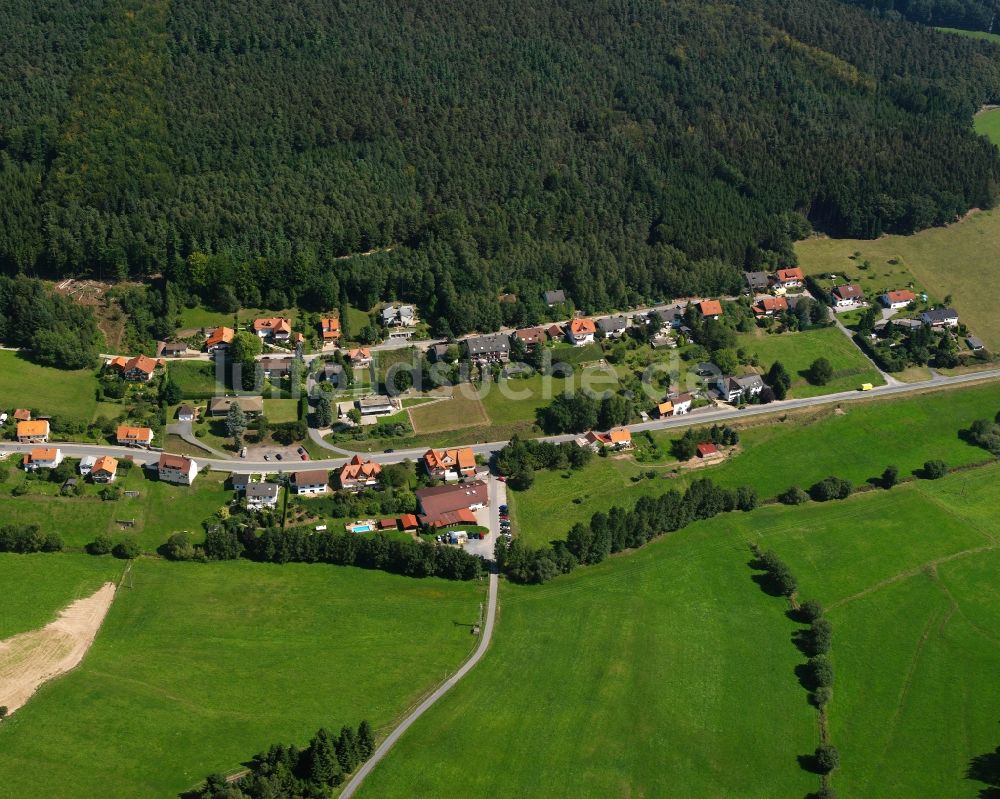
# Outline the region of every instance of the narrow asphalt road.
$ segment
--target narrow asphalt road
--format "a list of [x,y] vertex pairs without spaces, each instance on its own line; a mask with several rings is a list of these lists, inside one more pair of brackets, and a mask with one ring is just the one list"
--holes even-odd
[[489,577],[489,597],[485,623],[481,631],[481,639],[479,645],[471,657],[450,677],[429,696],[409,715],[400,723],[376,749],[372,756],[359,769],[339,794],[340,799],[346,799],[353,796],[366,778],[411,726],[432,706],[463,678],[481,660],[489,646],[495,622],[498,588],[498,575],[492,568]]
[[179,421],[167,425],[165,431],[168,435],[172,434],[178,436],[187,443],[209,453],[216,458],[223,459],[228,458],[225,453],[211,447],[203,442],[194,435],[193,426],[191,422],[183,422]]
[[[1000,368],[952,376],[937,375],[930,380],[879,387],[867,392],[854,390],[813,397],[787,400],[768,404],[747,406],[742,409],[730,407],[719,408],[707,407],[695,410],[686,415],[653,420],[627,426],[633,433],[681,428],[697,425],[764,415],[773,415],[799,409],[893,397],[932,389],[949,388],[1000,378]],[[281,474],[308,469],[335,469],[344,465],[350,458],[345,457],[296,462],[254,461],[205,458],[196,457],[199,467],[228,472]],[[71,457],[110,455],[118,457],[130,456],[138,463],[155,463],[160,452],[102,444],[80,444],[54,442]],[[427,448],[414,448],[378,453],[358,453],[382,464],[419,459]],[[469,446],[477,455],[488,457],[506,445],[506,440],[465,444],[456,441],[451,447]],[[37,445],[0,442],[0,452],[27,452]],[[539,439],[556,443],[574,440],[580,434],[565,434]]]

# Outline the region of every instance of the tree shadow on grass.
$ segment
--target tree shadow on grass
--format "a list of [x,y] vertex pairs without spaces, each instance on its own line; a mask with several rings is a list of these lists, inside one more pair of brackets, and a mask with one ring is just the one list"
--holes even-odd
[[753,574],[751,578],[760,588],[766,594],[773,597],[782,597],[783,594],[778,583],[770,572],[765,570],[766,568],[761,560],[755,557],[749,561],[747,565],[752,569],[759,571],[763,571],[763,573]]
[[974,757],[970,762],[966,775],[967,779],[984,783],[988,786],[980,790],[979,795],[980,799],[1000,799],[1000,745],[994,751]]

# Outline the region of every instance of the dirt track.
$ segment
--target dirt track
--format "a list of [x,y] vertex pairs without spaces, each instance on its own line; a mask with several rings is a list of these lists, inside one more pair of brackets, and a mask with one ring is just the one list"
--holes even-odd
[[42,684],[72,669],[80,663],[91,645],[115,595],[115,584],[108,582],[90,596],[73,602],[61,611],[56,619],[41,629],[19,634],[0,642],[0,706],[6,706],[10,714],[22,707]]

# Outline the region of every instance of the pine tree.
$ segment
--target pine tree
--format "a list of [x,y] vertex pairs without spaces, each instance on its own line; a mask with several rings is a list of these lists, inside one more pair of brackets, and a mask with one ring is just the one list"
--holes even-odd
[[238,402],[234,401],[230,406],[226,419],[226,427],[228,435],[234,438],[237,447],[242,446],[242,439],[247,427],[246,417],[244,411]]
[[357,738],[358,747],[360,758],[364,761],[371,757],[375,749],[375,738],[371,726],[367,720],[363,720],[360,724],[358,729]]
[[312,782],[328,786],[338,784],[342,775],[342,767],[337,755],[334,743],[326,729],[321,727],[310,742],[306,755],[308,777]]

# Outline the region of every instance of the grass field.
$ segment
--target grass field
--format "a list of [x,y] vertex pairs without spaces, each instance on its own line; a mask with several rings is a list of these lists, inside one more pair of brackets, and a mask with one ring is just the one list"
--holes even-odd
[[[756,355],[762,368],[766,369],[776,361],[781,361],[793,380],[788,397],[808,397],[854,389],[867,381],[875,385],[882,385],[886,382],[878,371],[851,340],[834,326],[803,332],[769,335],[759,330],[737,336],[737,347]],[[811,364],[819,357],[827,357],[833,366],[835,376],[824,386],[811,385],[805,376]]]
[[826,603],[834,630],[833,658],[838,678],[830,714],[831,738],[840,749],[842,766],[833,781],[841,794],[854,797],[992,797],[982,783],[966,777],[971,758],[993,752],[1000,740],[997,710],[1000,705],[1000,641],[994,633],[1000,620],[1000,597],[995,576],[1000,565],[1000,524],[995,513],[1000,497],[1000,468],[996,466],[948,477],[935,483],[922,482],[848,501],[851,508],[813,507],[788,514],[775,513],[757,526],[764,545],[775,548],[798,576],[802,592]]
[[371,318],[368,313],[360,309],[355,308],[352,306],[347,306],[347,323],[350,334],[356,337],[360,330],[371,323]]
[[[921,481],[836,502],[791,508],[774,506],[699,523],[639,550],[537,587],[504,586],[497,642],[482,665],[405,735],[361,791],[361,797],[434,796],[800,796],[815,788],[816,777],[798,771],[794,756],[812,751],[817,725],[793,670],[805,659],[792,645],[783,601],[763,594],[750,578],[748,541],[777,550],[799,578],[801,597],[822,600],[834,627],[835,688],[830,709],[830,739],[840,749],[842,766],[832,778],[839,795],[871,799],[922,796],[974,799],[984,786],[966,776],[971,758],[993,752],[1000,739],[996,711],[1000,701],[1000,639],[993,632],[1000,621],[1000,595],[995,576],[1000,563],[1000,464],[931,481]],[[452,754],[471,738],[504,744],[480,748],[475,770]]]
[[977,31],[944,27],[936,27],[935,29],[942,32],[954,34],[971,38],[980,39],[1000,44],[1000,35],[983,31]]
[[225,393],[225,385],[216,381],[216,366],[213,362],[197,361],[171,361],[168,367],[170,376],[180,387],[182,394],[185,398],[205,398]]
[[106,581],[116,581],[125,564],[108,558],[81,557],[76,555],[43,553],[24,555],[0,553],[0,583],[4,589],[4,596],[0,606],[0,639],[41,627],[54,619],[59,610],[75,600],[93,593]]
[[86,423],[91,422],[96,404],[97,381],[93,370],[70,371],[40,366],[25,359],[20,353],[9,351],[0,351],[0,374],[4,375],[0,383],[0,408],[5,409],[20,407],[36,408],[42,413],[73,418]]
[[[976,132],[987,137],[995,144],[1000,144],[1000,108],[993,108],[977,113],[974,119],[974,128]],[[1000,36],[993,35],[997,42],[1000,42]]]
[[[53,483],[32,483],[32,493],[17,497],[11,496],[11,489],[17,482],[25,480],[23,472],[17,471],[0,488],[0,518],[5,522],[20,524],[38,524],[43,531],[59,533],[68,547],[82,547],[100,533],[108,533],[113,539],[136,538],[146,551],[153,551],[174,532],[188,530],[196,541],[203,537],[202,522],[232,498],[232,492],[224,489],[222,474],[217,472],[201,472],[192,487],[178,486],[145,478],[142,468],[134,466],[126,477],[119,477],[115,484],[125,490],[139,491],[137,498],[122,497],[116,501],[103,501],[96,494],[98,487],[87,484],[83,497],[58,497],[58,486]],[[133,519],[136,525],[125,532],[116,521]]]
[[[961,440],[956,433],[978,418],[992,418],[1000,408],[1000,385],[991,384],[957,391],[941,391],[912,398],[847,405],[842,415],[830,409],[784,422],[773,419],[768,423],[741,429],[741,453],[722,464],[690,473],[729,486],[753,484],[761,497],[773,497],[793,484],[805,488],[832,473],[860,485],[893,463],[907,476],[930,458],[940,458],[953,467],[988,460],[988,453]],[[595,458],[582,471],[537,471],[534,486],[526,492],[508,492],[516,533],[534,545],[564,537],[574,523],[587,520],[598,510],[630,505],[641,495],[683,489],[688,478],[631,480],[649,469],[667,474],[672,465],[641,464],[629,458]],[[662,432],[654,435],[665,446],[677,433]]]
[[[812,238],[795,244],[801,266],[808,273],[846,272],[853,278],[858,278],[866,293],[873,294],[887,288],[902,288],[903,272],[911,274],[918,289],[925,289],[933,300],[941,301],[950,294],[962,321],[994,351],[1000,350],[1000,315],[995,312],[1000,297],[1000,268],[994,255],[1000,247],[1000,210],[980,212],[947,227],[929,229],[910,236],[884,236],[876,240]],[[857,266],[867,258],[873,267],[863,273]],[[848,257],[859,250],[862,255],[853,261]],[[888,263],[891,258],[900,262],[894,266]]]
[[[813,750],[818,737],[816,718],[793,674],[798,654],[788,641],[794,627],[776,600],[763,594],[750,579],[747,549],[737,537],[726,534],[727,516],[661,540],[643,550],[561,578],[543,587],[502,586],[499,626],[491,650],[475,671],[415,725],[374,772],[358,794],[363,797],[681,797],[685,799],[801,797],[816,788],[817,778],[801,770],[795,756]],[[468,748],[468,758],[455,755]]]
[[194,785],[211,772],[230,770],[273,742],[295,742],[302,746],[321,724],[334,729],[368,718],[377,729],[385,726],[461,661],[473,644],[468,625],[476,619],[482,590],[479,584],[414,579],[347,568],[297,564],[278,566],[248,563],[186,564],[141,560],[134,566],[134,588],[122,588],[91,651],[79,669],[48,685],[0,729],[0,797],[170,797]]
[[298,420],[298,400],[290,399],[264,399],[264,414],[269,422],[274,423],[294,422]]
[[455,387],[453,398],[408,408],[409,419],[415,433],[420,434],[440,432],[487,424],[489,420],[475,389],[466,383]]

